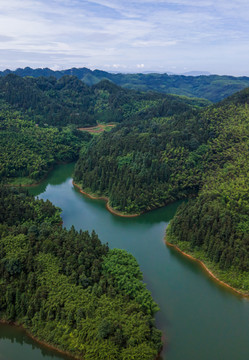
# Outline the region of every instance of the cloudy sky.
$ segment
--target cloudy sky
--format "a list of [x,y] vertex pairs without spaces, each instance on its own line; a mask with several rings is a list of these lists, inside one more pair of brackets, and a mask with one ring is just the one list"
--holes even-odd
[[23,67],[49,67],[55,69],[66,69],[72,67],[84,67],[103,69],[109,71],[134,72],[156,71],[181,73],[196,70],[220,74],[249,75],[249,0],[241,0],[108,0],[0,0],[0,69]]

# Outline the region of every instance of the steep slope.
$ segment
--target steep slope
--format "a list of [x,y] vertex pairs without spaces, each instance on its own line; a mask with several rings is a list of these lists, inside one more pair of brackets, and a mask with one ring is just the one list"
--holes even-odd
[[[10,74],[4,77],[0,77],[0,99],[6,102],[19,111],[33,119],[38,124],[44,126],[50,125],[55,126],[65,126],[71,124],[79,126],[89,126],[96,125],[98,121],[103,122],[121,122],[135,114],[156,106],[163,101],[166,95],[154,93],[141,93],[131,90],[124,89],[106,80],[101,81],[96,85],[90,87],[86,85],[76,77],[67,75],[57,80],[53,77],[45,78],[46,77],[32,78],[28,77],[22,78],[19,76]],[[209,103],[204,100],[200,100],[199,105],[204,106]]]
[[57,163],[74,161],[78,158],[81,147],[92,138],[88,133],[84,133],[77,131],[74,127],[70,126],[59,129],[49,126],[42,128],[38,126],[28,117],[24,116],[7,104],[0,100],[0,177],[1,181],[18,185],[21,184],[30,184],[41,180],[47,173],[51,167]]
[[218,162],[219,166],[216,170],[209,171],[203,178],[204,184],[196,199],[191,201],[180,208],[167,231],[167,240],[206,263],[211,270],[222,280],[244,293],[249,294],[249,167],[248,163],[249,153],[249,91],[247,89],[222,103],[220,109],[229,106],[230,114],[224,118],[219,136],[212,142],[212,151],[209,161],[214,163]]
[[[105,122],[122,122],[132,118],[141,119],[152,113],[160,112],[168,95],[152,93],[140,93],[135,91],[123,89],[106,80],[91,87],[87,86],[75,77],[65,76],[57,80],[53,78],[22,78],[16,75],[10,74],[0,79],[0,136],[1,160],[0,175],[5,181],[17,184],[31,183],[41,179],[56,162],[66,162],[75,160],[78,156],[80,149],[91,137],[88,133],[77,131],[77,127],[94,125]],[[199,107],[206,106],[209,102],[199,99],[184,99],[183,103]]]
[[91,105],[92,97],[92,93],[89,88],[76,78],[68,77],[63,77],[58,81],[54,78],[22,78],[19,76],[10,74],[5,77],[0,78],[0,98],[18,110],[26,114],[34,120],[37,124],[43,125],[64,126],[70,124],[88,126],[96,124],[93,114],[93,108]]
[[146,211],[163,205],[169,202],[189,195],[198,191],[203,169],[202,159],[207,151],[207,140],[210,136],[214,136],[214,130],[211,125],[207,126],[204,120],[195,116],[198,110],[183,99],[169,95],[161,106],[145,113],[142,119],[135,116],[129,121],[124,122],[109,133],[94,140],[78,162],[75,169],[75,181],[82,186],[85,190],[95,194],[108,196],[112,207],[127,213],[136,213]]
[[216,105],[203,110],[190,110],[168,103],[164,113],[158,116],[140,121],[123,123],[106,136],[94,140],[83,157],[79,160],[75,170],[75,181],[88,191],[109,196],[111,205],[116,209],[130,213],[147,211],[177,199],[197,195],[197,198],[181,206],[167,233],[167,239],[187,251],[191,251],[206,262],[222,279],[245,292],[249,291],[249,174],[248,160],[249,156],[249,90],[247,89]]

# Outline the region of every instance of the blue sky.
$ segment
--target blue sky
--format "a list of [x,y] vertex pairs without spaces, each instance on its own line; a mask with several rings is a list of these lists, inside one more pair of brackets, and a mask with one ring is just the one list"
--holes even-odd
[[55,69],[66,69],[72,67],[88,67],[92,69],[103,69],[108,71],[133,72],[155,71],[180,73],[195,70],[203,70],[218,74],[249,75],[249,0],[243,0],[135,0],[131,1],[107,0],[0,0],[1,9],[0,14],[0,69],[8,68],[13,69],[20,67],[49,67]]

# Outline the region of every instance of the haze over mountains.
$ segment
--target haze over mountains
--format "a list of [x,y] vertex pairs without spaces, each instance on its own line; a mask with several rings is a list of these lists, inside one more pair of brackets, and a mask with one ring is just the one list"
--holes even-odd
[[102,80],[108,80],[122,87],[142,91],[155,91],[163,93],[180,95],[203,98],[207,99],[213,102],[217,102],[249,86],[249,77],[241,77],[213,75],[199,75],[199,72],[193,72],[182,75],[174,75],[154,73],[144,74],[146,73],[135,73],[131,74],[119,73],[111,73],[99,70],[91,70],[87,68],[73,68],[65,70],[52,70],[48,68],[40,69],[42,68],[34,69],[27,67],[23,69],[19,68],[14,71],[8,69],[4,71],[0,72],[0,76],[4,76],[10,73],[14,73],[22,77],[28,76],[37,77],[42,76],[46,77],[53,76],[58,79],[65,75],[73,75],[77,77],[87,85],[91,86],[96,84]]

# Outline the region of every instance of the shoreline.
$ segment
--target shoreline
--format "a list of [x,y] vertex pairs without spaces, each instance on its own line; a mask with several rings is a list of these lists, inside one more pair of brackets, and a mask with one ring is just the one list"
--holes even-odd
[[38,181],[38,182],[30,184],[25,184],[19,183],[21,184],[16,184],[8,183],[4,184],[4,186],[13,187],[34,187],[39,185],[44,181],[46,180],[50,173],[54,170],[57,165],[64,165],[73,163],[76,161],[72,161],[68,162],[58,162],[56,163],[48,169],[47,173],[45,174],[43,178]]
[[104,200],[106,203],[106,209],[111,213],[114,215],[121,217],[131,218],[140,216],[143,213],[139,214],[125,214],[117,210],[115,210],[110,206],[109,202],[109,198],[104,196],[99,196],[101,197],[94,196],[86,192],[77,184],[73,181],[72,182],[73,186],[75,186],[81,193],[94,200]]
[[207,266],[204,262],[185,252],[181,250],[178,246],[167,241],[166,235],[164,239],[166,245],[174,249],[180,253],[184,256],[187,257],[193,261],[197,262],[208,274],[210,277],[222,286],[228,288],[239,295],[248,299],[249,298],[249,294],[246,294],[240,291],[228,284],[218,278]]
[[[34,187],[39,185],[44,181],[45,181],[49,174],[49,173],[53,171],[55,166],[60,164],[58,163],[54,164],[52,167],[51,166],[48,170],[46,174],[43,178],[38,181],[38,182],[30,184],[21,184],[23,183],[18,184],[14,184],[8,183],[4,185],[10,187],[12,187],[10,186],[15,187]],[[28,177],[27,178],[28,180]]]
[[[9,326],[18,328],[22,330],[27,336],[38,344],[49,349],[67,357],[72,360],[83,360],[83,358],[71,354],[70,352],[62,350],[54,345],[49,344],[42,340],[41,340],[33,335],[32,334],[32,333],[21,324],[20,324],[17,322],[10,321],[2,319],[0,319],[0,324],[5,325],[9,325]],[[160,355],[162,351],[162,348],[154,360],[159,360],[161,359]]]
[[16,327],[20,329],[31,339],[37,343],[49,349],[59,353],[68,357],[73,360],[82,360],[82,358],[81,357],[77,357],[73,355],[69,352],[62,350],[54,345],[52,345],[36,337],[27,329],[21,324],[17,323],[19,322],[14,322],[2,319],[0,319],[0,324],[5,325],[9,325],[12,327]]
[[178,201],[185,201],[185,198],[181,199],[177,199],[167,202],[169,203],[164,204],[161,206],[150,209],[137,214],[127,214],[120,212],[122,211],[115,210],[110,206],[109,202],[109,198],[105,196],[95,196],[86,192],[76,183],[72,179],[72,184],[83,194],[90,198],[90,199],[97,200],[102,200],[106,202],[106,209],[111,213],[117,216],[121,217],[125,217],[130,218],[137,217],[150,212],[153,211],[157,210],[169,205],[173,204]]

